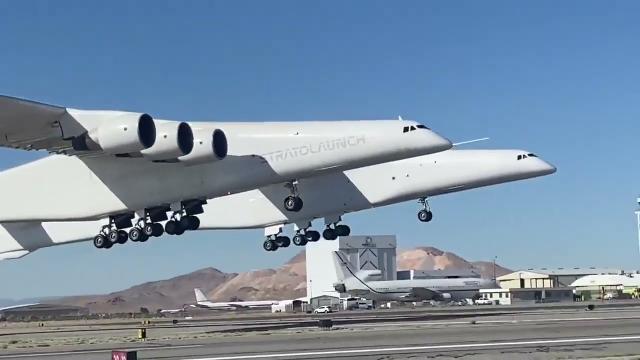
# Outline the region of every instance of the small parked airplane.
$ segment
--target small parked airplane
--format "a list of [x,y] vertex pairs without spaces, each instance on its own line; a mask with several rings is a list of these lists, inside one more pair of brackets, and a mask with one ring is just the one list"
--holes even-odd
[[341,293],[347,293],[353,296],[358,296],[377,301],[391,301],[412,302],[429,300],[444,301],[452,301],[477,298],[479,294],[479,289],[497,288],[495,280],[476,278],[450,278],[428,279],[398,280],[388,280],[384,281],[376,280],[381,274],[381,270],[355,270],[344,255],[338,251],[333,251],[334,262],[339,282],[334,285],[335,290]]

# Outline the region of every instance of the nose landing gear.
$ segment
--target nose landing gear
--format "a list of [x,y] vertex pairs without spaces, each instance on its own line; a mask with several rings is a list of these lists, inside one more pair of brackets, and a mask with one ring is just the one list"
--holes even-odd
[[297,181],[293,180],[284,185],[291,191],[291,195],[285,198],[283,203],[284,207],[287,211],[295,212],[299,212],[303,206],[303,200],[299,197],[298,192],[297,185]]
[[433,216],[428,200],[426,197],[424,197],[417,200],[422,205],[423,209],[419,211],[417,215],[420,222],[429,222],[432,220]]

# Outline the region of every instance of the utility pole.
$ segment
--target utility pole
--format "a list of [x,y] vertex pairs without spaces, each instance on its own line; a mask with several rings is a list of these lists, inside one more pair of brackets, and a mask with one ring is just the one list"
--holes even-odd
[[638,207],[636,211],[635,212],[637,219],[638,235],[638,239],[639,253],[640,251],[640,197],[638,197],[637,200]]
[[[493,277],[494,283],[496,280],[496,264],[497,256],[494,256],[493,261]],[[639,214],[639,218],[640,220],[640,216]],[[640,228],[640,225],[639,226]]]

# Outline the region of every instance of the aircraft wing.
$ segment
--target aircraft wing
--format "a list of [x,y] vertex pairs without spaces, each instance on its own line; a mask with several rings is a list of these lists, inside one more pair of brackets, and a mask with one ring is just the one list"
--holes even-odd
[[39,305],[39,303],[31,303],[29,304],[22,304],[5,307],[0,308],[0,311],[23,308],[32,306]]
[[417,299],[426,300],[431,300],[439,298],[441,296],[440,292],[425,288],[419,287],[421,288],[412,288],[410,294],[409,292],[408,297]]
[[61,152],[70,147],[71,142],[65,139],[65,126],[70,132],[78,127],[65,108],[7,96],[0,96],[0,146],[28,150],[47,150],[51,152]]

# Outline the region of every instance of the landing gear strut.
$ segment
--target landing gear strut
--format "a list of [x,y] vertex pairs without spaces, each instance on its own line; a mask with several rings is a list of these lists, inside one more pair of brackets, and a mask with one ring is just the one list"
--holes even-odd
[[283,236],[270,235],[264,242],[263,245],[264,250],[269,251],[275,251],[279,248],[281,247],[285,248],[291,245],[291,240],[289,237]]
[[299,197],[298,192],[297,185],[297,181],[293,180],[284,185],[290,190],[291,194],[284,199],[284,207],[287,211],[296,212],[300,211],[303,206],[303,200]]
[[417,214],[419,221],[424,222],[429,222],[432,220],[433,216],[428,200],[426,197],[424,197],[417,200],[422,206],[423,208]]

